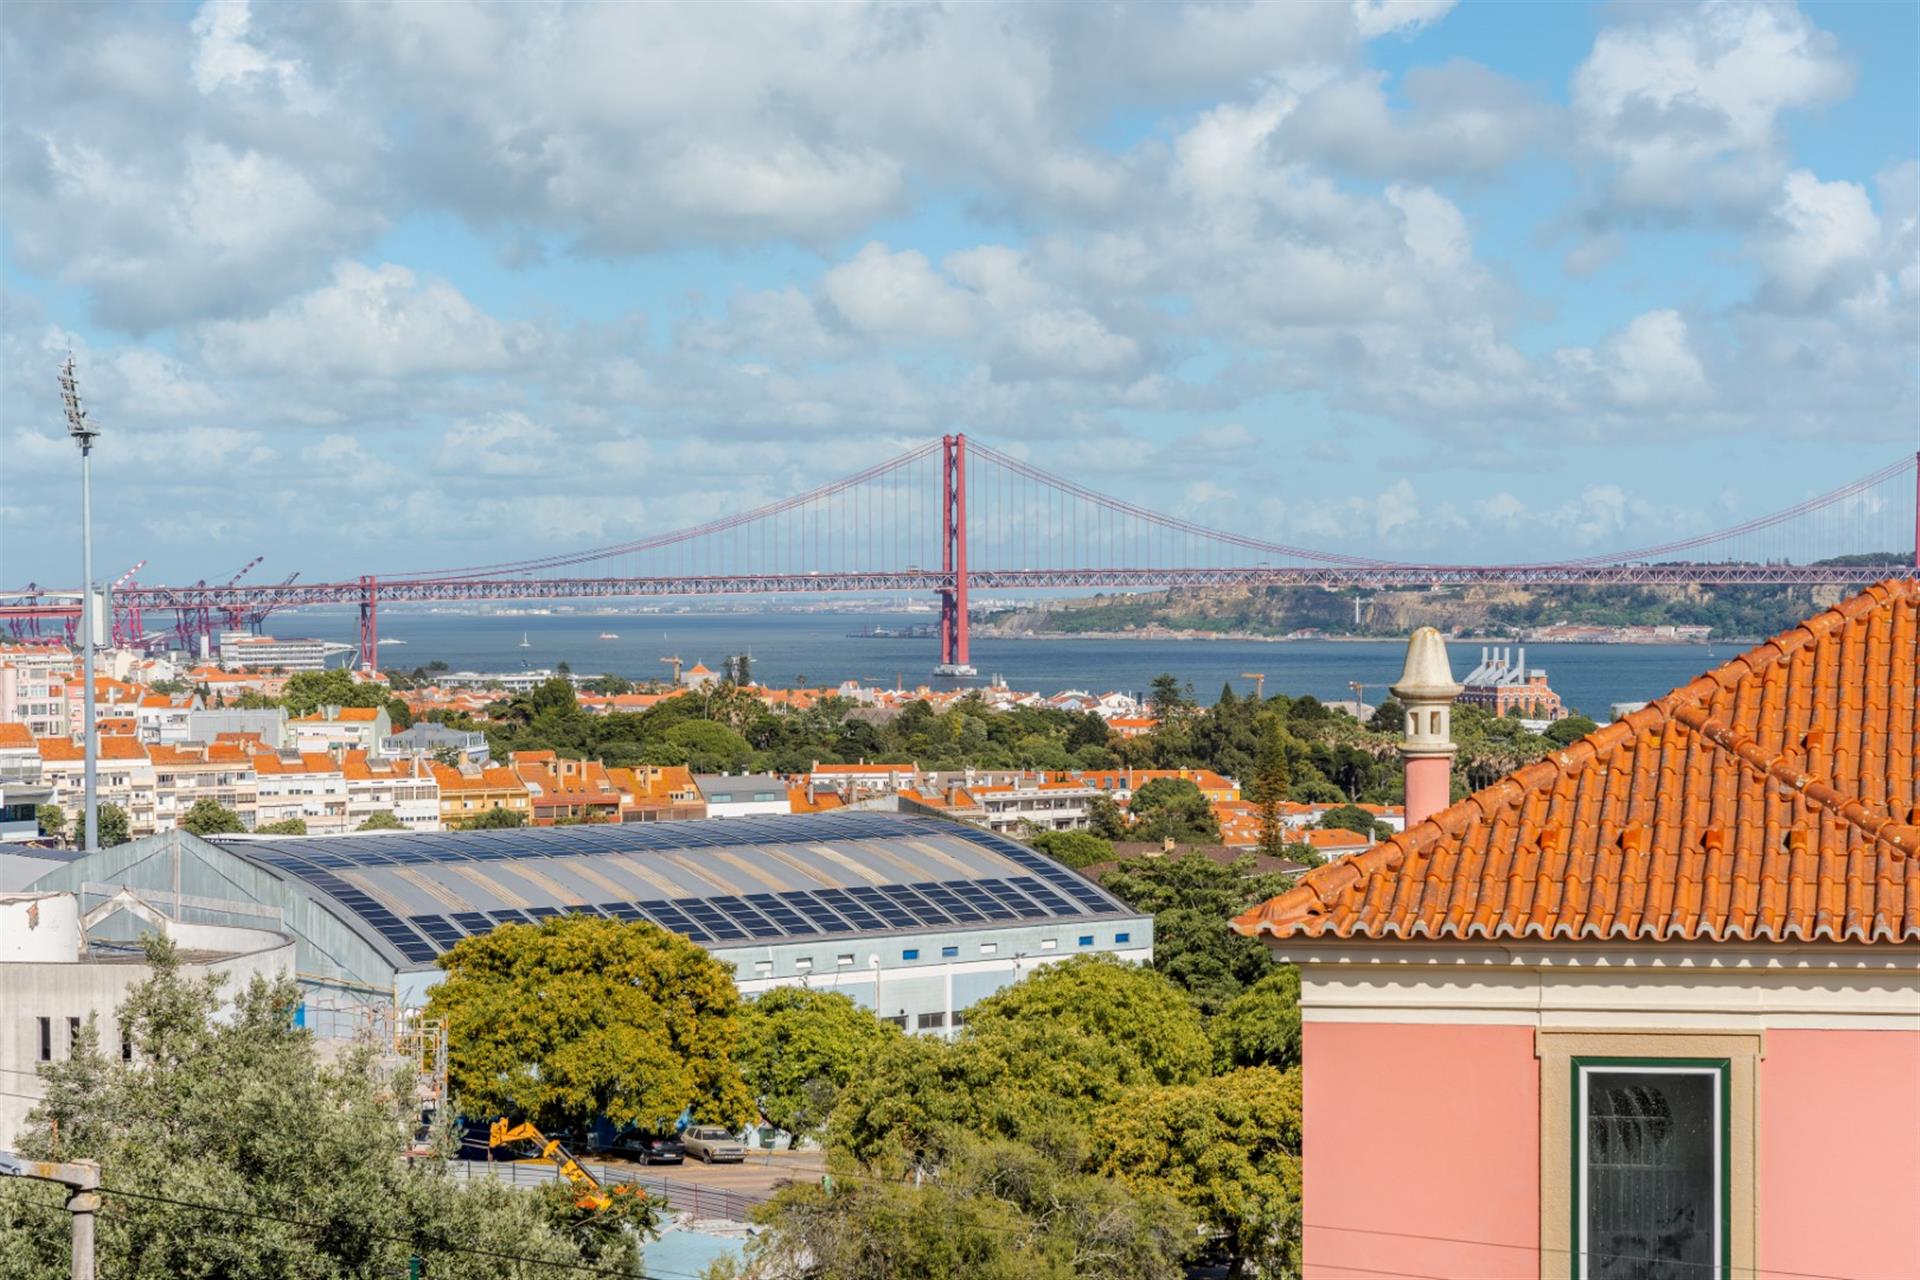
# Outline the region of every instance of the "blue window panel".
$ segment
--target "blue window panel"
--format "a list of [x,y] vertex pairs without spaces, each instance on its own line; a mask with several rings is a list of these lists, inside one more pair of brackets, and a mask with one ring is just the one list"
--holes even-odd
[[1094,935],[1079,935],[1077,941],[1077,945],[1084,947],[1091,947],[1094,943]]
[[955,945],[948,945],[941,948],[941,954],[942,958],[956,958],[959,953],[959,948]]
[[915,961],[919,959],[920,953],[918,948],[908,948],[903,950],[901,954],[903,961]]
[[1115,933],[1114,940],[1116,944],[1125,944],[1130,942],[1130,932],[1122,932]]

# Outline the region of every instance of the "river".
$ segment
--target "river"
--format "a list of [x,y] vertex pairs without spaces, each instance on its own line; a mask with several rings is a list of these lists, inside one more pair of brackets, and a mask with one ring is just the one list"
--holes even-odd
[[[1012,688],[1050,693],[1065,689],[1145,691],[1157,674],[1170,671],[1191,684],[1201,702],[1213,702],[1224,682],[1249,693],[1253,682],[1241,673],[1264,672],[1267,693],[1310,694],[1325,699],[1351,699],[1350,681],[1365,682],[1368,702],[1377,702],[1399,671],[1404,641],[1125,640],[975,638],[972,655],[979,681],[940,681],[931,676],[936,644],[928,638],[850,636],[866,627],[897,629],[931,620],[926,614],[760,612],[756,613],[468,615],[388,608],[381,612],[381,636],[406,643],[381,646],[381,665],[408,670],[439,659],[457,670],[501,671],[569,665],[577,673],[612,673],[635,679],[663,678],[669,670],[659,659],[674,655],[715,668],[730,654],[751,653],[755,679],[777,686],[836,684],[849,677],[868,683],[951,686],[1003,677]],[[1611,703],[1654,698],[1739,652],[1734,646],[1529,644],[1528,664],[1547,671],[1550,683],[1568,706],[1604,721]],[[313,610],[275,619],[274,632],[353,642],[358,623],[346,612]],[[1479,659],[1480,643],[1450,643],[1454,674],[1462,677]]]

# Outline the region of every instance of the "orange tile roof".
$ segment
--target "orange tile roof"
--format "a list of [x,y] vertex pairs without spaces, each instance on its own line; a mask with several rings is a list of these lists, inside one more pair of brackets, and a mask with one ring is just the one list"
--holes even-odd
[[25,724],[16,722],[0,722],[0,748],[30,748],[34,746],[33,736]]
[[797,814],[811,813],[844,807],[844,799],[836,792],[820,789],[816,790],[813,799],[809,801],[806,786],[788,788],[788,796],[791,810]]
[[1312,872],[1296,887],[1235,919],[1238,932],[1282,938],[1469,939],[1499,938],[1908,943],[1920,940],[1920,722],[1914,711],[1920,659],[1920,581],[1881,583],[1367,851]]

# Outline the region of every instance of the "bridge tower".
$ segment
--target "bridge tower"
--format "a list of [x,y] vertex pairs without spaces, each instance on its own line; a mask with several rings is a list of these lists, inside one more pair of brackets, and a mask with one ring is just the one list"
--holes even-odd
[[376,578],[364,574],[359,580],[361,591],[359,606],[359,645],[358,666],[368,672],[376,671],[378,664],[377,593]]
[[940,589],[939,658],[934,674],[950,676],[972,676],[978,673],[970,663],[966,499],[966,435],[956,433],[942,438],[941,529],[942,571],[952,585]]

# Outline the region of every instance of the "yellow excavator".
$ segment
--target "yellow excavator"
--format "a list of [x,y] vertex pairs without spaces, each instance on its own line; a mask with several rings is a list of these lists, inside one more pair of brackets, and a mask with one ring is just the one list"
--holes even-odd
[[641,1188],[628,1184],[615,1184],[611,1196],[587,1169],[579,1163],[560,1141],[548,1138],[530,1122],[512,1124],[502,1116],[489,1127],[488,1144],[490,1149],[521,1140],[530,1140],[539,1147],[541,1158],[551,1161],[580,1193],[575,1202],[578,1208],[604,1211],[612,1205],[614,1196],[631,1196],[644,1199],[646,1193]]

